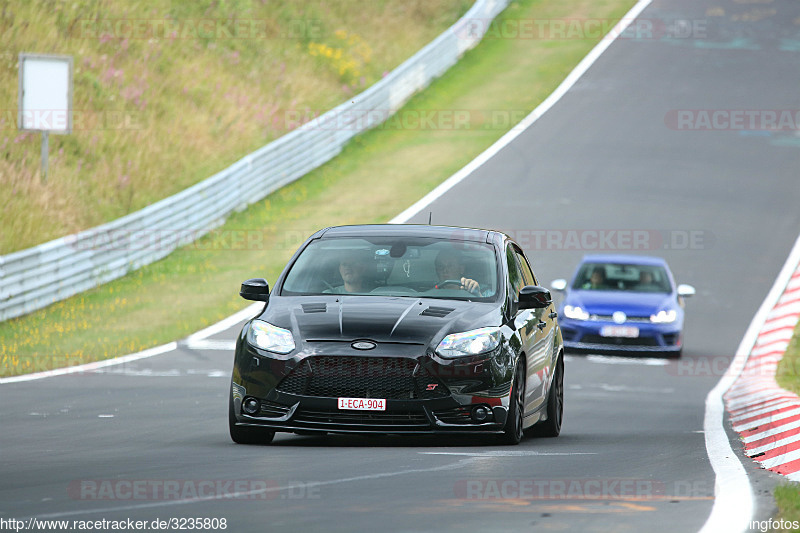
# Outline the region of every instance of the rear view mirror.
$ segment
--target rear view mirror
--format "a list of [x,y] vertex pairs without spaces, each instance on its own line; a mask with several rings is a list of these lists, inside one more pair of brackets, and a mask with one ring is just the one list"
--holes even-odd
[[548,307],[552,302],[552,298],[550,292],[544,287],[530,285],[522,288],[519,295],[519,309],[544,308]]
[[247,300],[268,302],[269,296],[269,286],[266,280],[262,278],[254,278],[246,281],[241,284],[240,295],[243,298]]
[[694,287],[690,285],[686,284],[680,284],[677,288],[677,292],[678,296],[683,297],[689,297],[695,295],[696,291]]

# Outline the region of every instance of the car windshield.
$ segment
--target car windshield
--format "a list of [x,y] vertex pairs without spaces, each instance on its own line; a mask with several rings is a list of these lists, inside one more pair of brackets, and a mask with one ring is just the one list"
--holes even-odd
[[671,286],[667,272],[663,266],[655,265],[626,264],[612,263],[595,263],[589,262],[582,265],[573,283],[572,288],[587,290],[623,291],[665,293],[671,292]]
[[[494,300],[497,295],[498,268],[494,248],[489,244],[428,238],[380,237],[360,238],[328,237],[313,241],[304,249],[292,266],[286,277],[281,290],[282,295],[351,294],[374,296],[399,296],[488,301]],[[465,277],[468,283],[461,284]]]

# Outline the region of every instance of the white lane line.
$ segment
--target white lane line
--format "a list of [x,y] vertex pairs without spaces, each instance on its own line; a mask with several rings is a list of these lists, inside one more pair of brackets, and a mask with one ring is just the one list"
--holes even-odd
[[388,222],[396,225],[404,223],[442,196],[489,160],[531,126],[568,92],[574,85],[606,50],[625,30],[651,2],[651,0],[640,0],[622,18],[612,30],[593,48],[552,93],[527,116],[491,146],[417,202]]
[[791,251],[773,285],[749,325],[728,370],[707,397],[704,423],[707,453],[716,475],[714,503],[711,514],[701,530],[701,533],[709,533],[717,531],[744,531],[748,528],[753,512],[753,496],[748,477],[741,463],[732,448],[723,425],[724,409],[722,397],[734,383],[745,366],[749,355],[757,340],[759,333],[792,277],[800,261],[800,234],[795,242]]
[[[184,499],[152,502],[122,506],[69,511],[44,514],[35,517],[40,519],[48,519],[78,515],[125,511],[192,504],[218,500],[235,501],[240,499],[247,500],[252,500],[260,495],[272,493],[327,486],[353,482],[380,479],[410,474],[455,470],[468,466],[475,462],[478,458],[468,457],[458,460],[457,462],[437,467],[410,469],[349,477],[323,481],[290,484],[281,486],[271,486],[248,491],[234,492]],[[26,520],[34,517],[25,517]]]
[[92,372],[99,369],[107,367],[126,363],[158,355],[175,350],[177,346],[177,342],[172,342],[166,344],[135,353],[116,358],[42,372],[4,378],[0,378],[0,384],[31,381],[51,377],[79,373]]
[[240,322],[252,317],[259,311],[263,304],[257,303],[250,306],[221,321],[191,335],[181,342],[172,342],[135,353],[122,356],[116,358],[63,368],[11,377],[0,378],[0,385],[10,383],[33,381],[50,377],[81,373],[93,372],[105,368],[155,356],[175,350],[180,345],[185,345],[194,349],[227,350],[232,351],[235,347],[235,341],[224,341],[204,340],[208,337],[226,330]]
[[264,303],[254,303],[242,310],[216,323],[189,336],[184,339],[183,343],[189,346],[191,346],[198,341],[206,340],[209,337],[229,329],[239,323],[254,317],[264,307]]
[[193,350],[206,350],[227,351],[234,352],[236,345],[236,340],[230,340],[203,339],[205,340],[196,340],[189,342],[185,341],[180,343],[180,345]]
[[669,361],[662,359],[644,357],[640,358],[594,355],[588,355],[584,358],[588,361],[593,363],[613,365],[631,365],[654,366],[665,366],[669,365]]
[[436,455],[461,456],[477,458],[486,457],[509,457],[532,456],[561,456],[584,455],[597,455],[597,452],[548,452],[526,451],[514,451],[495,450],[483,452],[417,452],[422,455]]

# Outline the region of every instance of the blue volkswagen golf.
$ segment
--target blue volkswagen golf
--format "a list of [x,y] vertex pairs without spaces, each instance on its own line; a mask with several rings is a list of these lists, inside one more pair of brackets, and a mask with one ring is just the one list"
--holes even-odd
[[630,255],[587,255],[578,266],[570,283],[563,279],[552,281],[552,289],[565,293],[558,312],[565,348],[575,351],[626,352],[656,352],[669,354],[677,357],[681,355],[683,345],[684,299],[694,294],[696,290],[690,285],[676,285],[666,261],[662,258]]

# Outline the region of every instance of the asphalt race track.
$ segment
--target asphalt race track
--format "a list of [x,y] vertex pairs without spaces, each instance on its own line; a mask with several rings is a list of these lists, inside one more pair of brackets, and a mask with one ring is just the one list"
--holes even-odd
[[[768,111],[800,109],[800,4],[787,0],[755,5],[723,0],[654,1],[640,16],[657,30],[653,35],[618,39],[554,107],[491,160],[430,206],[434,223],[496,228],[511,232],[528,251],[541,282],[568,276],[583,253],[594,251],[596,231],[604,231],[601,251],[644,252],[666,257],[679,282],[692,283],[699,292],[688,304],[684,357],[680,361],[573,355],[566,362],[565,428],[558,439],[527,439],[518,447],[499,446],[487,439],[277,435],[272,446],[236,446],[227,435],[227,398],[235,327],[214,336],[210,344],[184,343],[170,353],[93,372],[0,385],[0,461],[0,518],[79,520],[224,519],[227,531],[632,531],[698,531],[712,508],[715,478],[706,453],[703,430],[704,400],[724,371],[800,231],[799,137],[796,131],[770,131],[726,125],[735,110],[749,110],[759,121]],[[756,518],[768,518],[773,511],[770,490],[779,478],[745,462],[756,499]],[[716,112],[717,124],[706,131],[705,113]],[[626,234],[637,235],[638,250],[625,243]],[[411,220],[427,222],[428,209]]]

